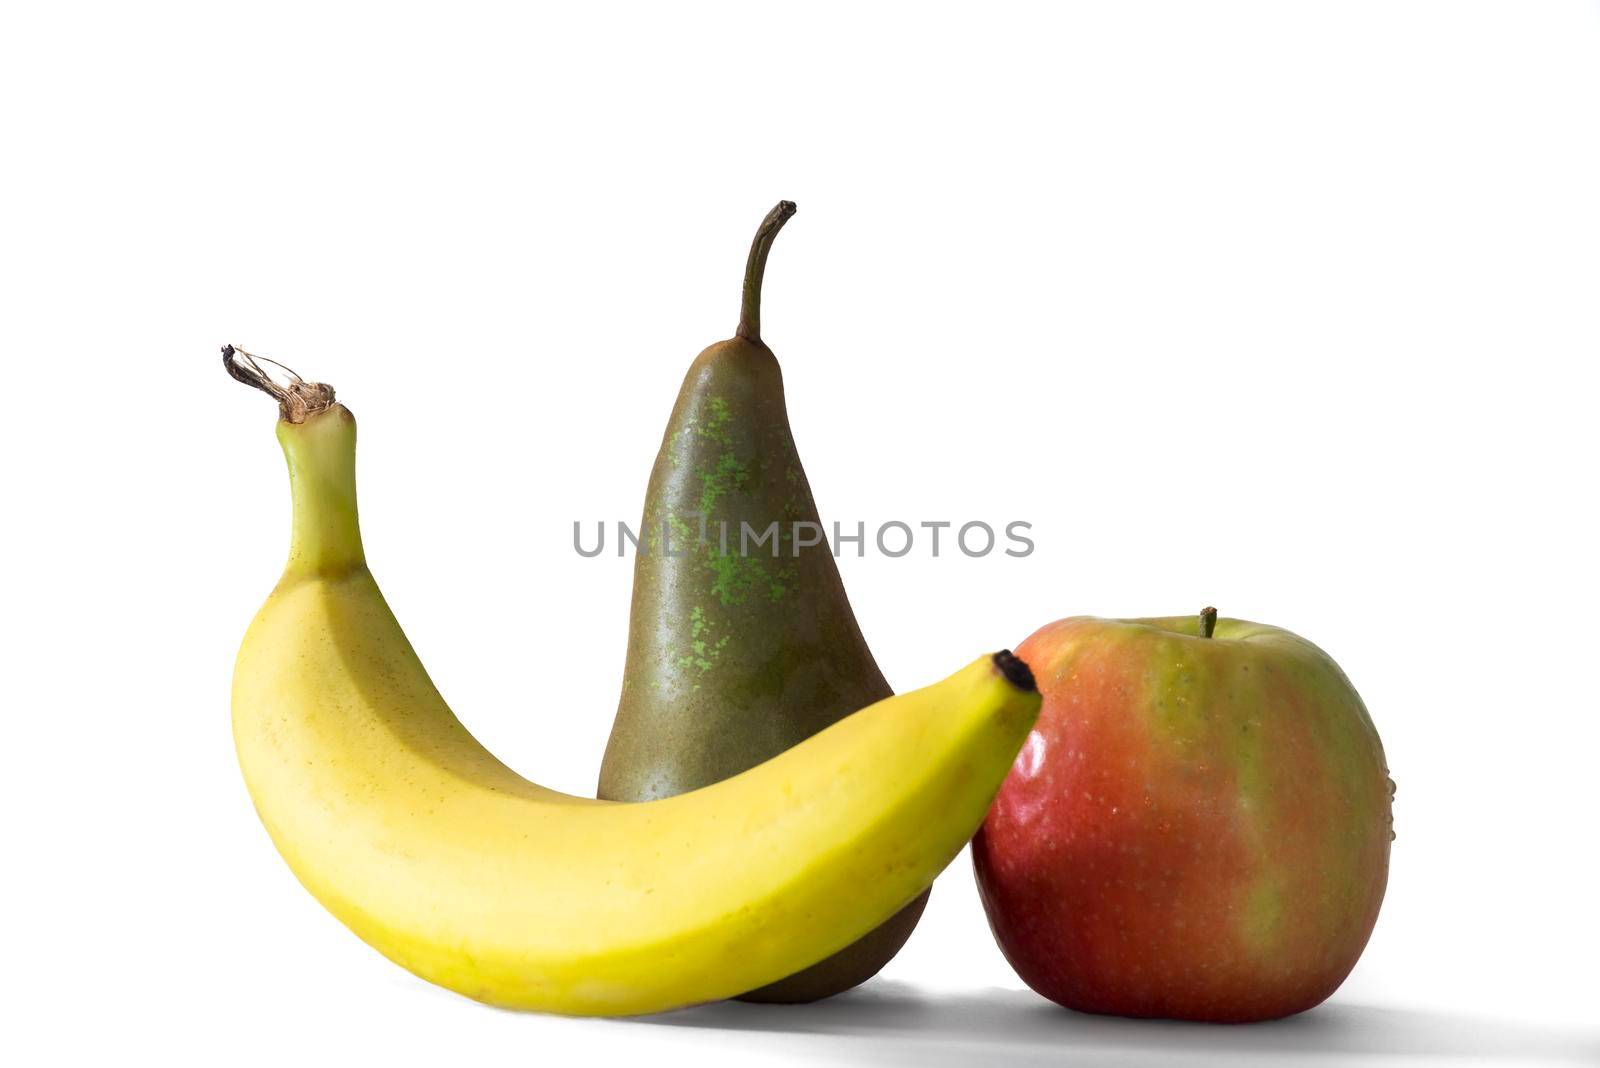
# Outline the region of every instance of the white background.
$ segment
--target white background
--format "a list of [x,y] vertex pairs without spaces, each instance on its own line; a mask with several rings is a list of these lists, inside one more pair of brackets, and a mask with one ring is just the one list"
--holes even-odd
[[[8,5],[0,19],[0,350],[4,355],[6,745],[7,1045],[34,1046],[34,1059],[141,1054],[184,1063],[632,1063],[1094,1064],[1187,1055],[1213,1060],[1597,1057],[1595,436],[1600,304],[1600,13],[1592,3],[841,5]],[[299,889],[257,825],[231,753],[227,703],[232,653],[284,558],[288,506],[270,402],[223,377],[216,348],[230,340],[334,384],[361,420],[362,503],[371,564],[443,691],[488,746],[539,782],[591,791],[622,668],[632,561],[574,555],[572,520],[635,519],[665,419],[690,358],[734,328],[740,271],[754,224],[780,196],[800,203],[770,262],[764,328],[786,371],[793,426],[825,521],[1031,520],[1039,548],[1031,558],[846,558],[841,565],[862,625],[892,683],[909,689],[1065,614],[1180,614],[1203,606],[1296,629],[1335,655],[1367,698],[1399,784],[1390,894],[1366,957],[1327,1006],[1281,1025],[1214,1029],[1099,1019],[1059,1011],[1023,989],[990,940],[964,856],[940,880],[916,937],[868,988],[813,1008],[713,1007],[646,1022],[573,1021],[497,1012],[425,986],[364,948]]]

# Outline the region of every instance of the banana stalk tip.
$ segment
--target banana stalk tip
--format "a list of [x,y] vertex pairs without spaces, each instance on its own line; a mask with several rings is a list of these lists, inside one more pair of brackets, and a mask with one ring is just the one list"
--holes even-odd
[[1025,693],[1037,692],[1036,680],[1030,668],[1025,662],[1007,649],[994,654],[992,660],[997,670],[1015,687]]

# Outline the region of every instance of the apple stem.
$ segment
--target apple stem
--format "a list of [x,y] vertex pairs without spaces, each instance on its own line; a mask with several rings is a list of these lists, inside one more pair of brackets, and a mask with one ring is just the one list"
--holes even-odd
[[1199,636],[1206,639],[1212,638],[1219,613],[1216,608],[1208,606],[1201,611],[1199,619]]

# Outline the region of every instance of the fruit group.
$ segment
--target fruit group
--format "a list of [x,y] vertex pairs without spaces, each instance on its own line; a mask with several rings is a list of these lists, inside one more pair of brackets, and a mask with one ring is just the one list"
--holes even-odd
[[924,890],[975,830],[1038,711],[1039,699],[1024,665],[1007,654],[981,659],[935,686],[879,702],[736,779],[665,800],[630,806],[555,793],[519,777],[472,738],[436,692],[367,569],[357,522],[354,419],[326,387],[297,380],[282,388],[231,347],[224,351],[231,373],[281,400],[278,435],[288,461],[294,515],[288,567],[243,639],[233,679],[233,725],[238,757],[252,800],[275,845],[306,888],[359,936],[393,960],[432,982],[497,1005],[573,1014],[638,1014],[724,998],[794,973],[862,936]]
[[[752,244],[746,270],[740,321],[735,337],[709,346],[692,362],[669,420],[647,489],[635,573],[628,649],[620,702],[601,770],[597,795],[608,800],[645,801],[696,789],[743,772],[891,693],[854,617],[791,434],[779,363],[760,335],[760,297],[766,259],[774,238],[796,207],[783,201],[763,221]],[[922,912],[924,893],[864,939],[798,974],[744,995],[748,1000],[790,1002],[815,1000],[848,989],[874,975],[902,946]]]
[[1370,937],[1385,890],[1390,849],[1392,788],[1380,741],[1362,701],[1335,663],[1314,645],[1284,630],[1224,618],[1200,617],[1114,621],[1072,617],[1042,628],[1018,649],[1035,671],[1046,705],[972,847],[980,893],[998,944],[1018,973],[1034,990],[1070,1008],[1099,1013],[1222,1021],[1266,1020],[1311,1008],[1344,980]]

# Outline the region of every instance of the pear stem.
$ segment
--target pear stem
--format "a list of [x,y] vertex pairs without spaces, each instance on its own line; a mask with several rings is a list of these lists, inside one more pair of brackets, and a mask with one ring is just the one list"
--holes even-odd
[[1218,616],[1218,610],[1214,607],[1206,607],[1201,611],[1199,619],[1199,637],[1207,639],[1212,639]]
[[797,210],[795,202],[785,200],[778,203],[765,217],[756,234],[751,246],[744,278],[740,319],[735,336],[754,342],[760,342],[760,304],[762,284],[767,258],[776,235]]

